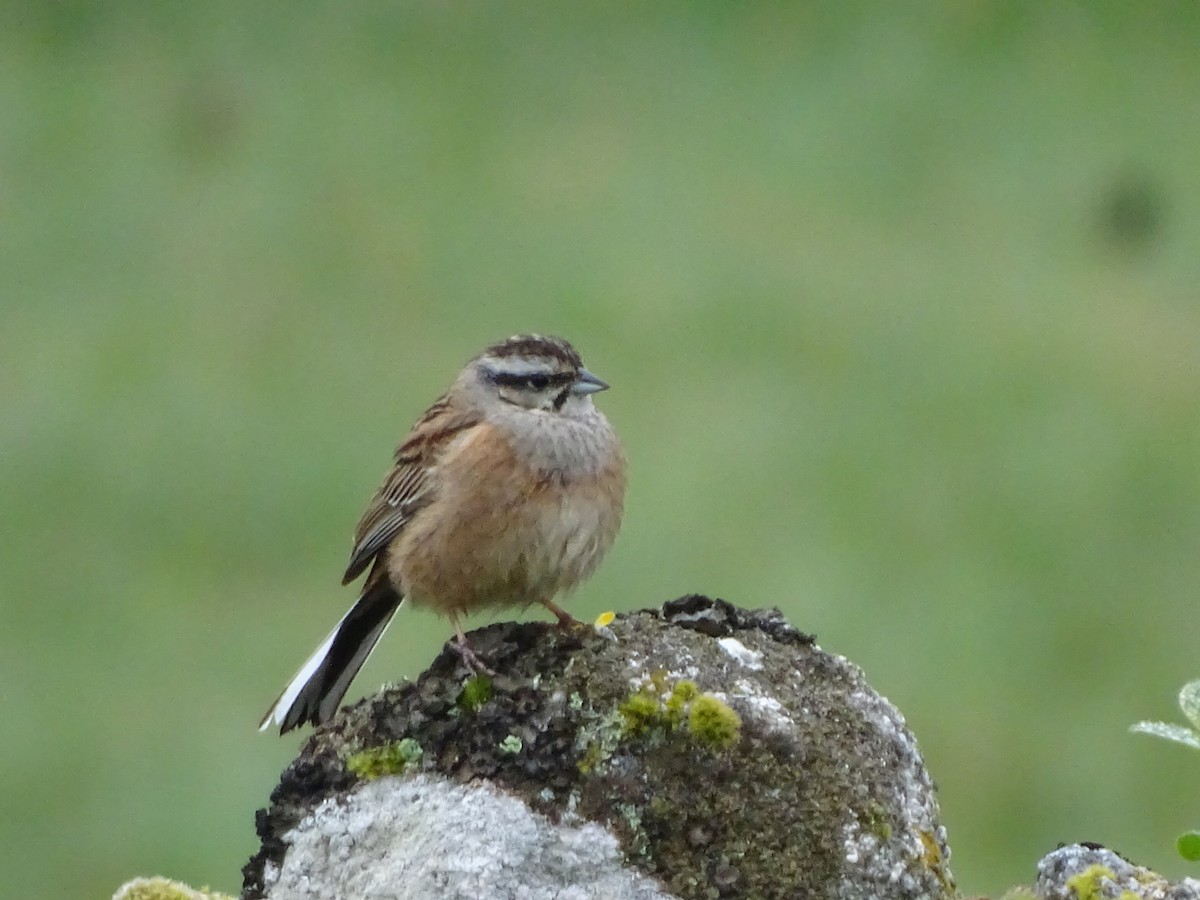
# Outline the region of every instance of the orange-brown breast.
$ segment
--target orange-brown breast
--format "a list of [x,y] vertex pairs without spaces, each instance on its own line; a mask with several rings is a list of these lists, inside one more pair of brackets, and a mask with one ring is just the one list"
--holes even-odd
[[423,516],[416,517],[388,550],[389,575],[411,601],[446,612],[468,612],[489,606],[525,605],[552,599],[557,593],[570,590],[590,574],[614,541],[622,513],[625,475],[623,458],[618,450],[609,464],[584,476],[568,479],[558,472],[538,474],[519,461],[504,433],[491,424],[482,424],[461,435],[443,456],[436,474],[437,494]]

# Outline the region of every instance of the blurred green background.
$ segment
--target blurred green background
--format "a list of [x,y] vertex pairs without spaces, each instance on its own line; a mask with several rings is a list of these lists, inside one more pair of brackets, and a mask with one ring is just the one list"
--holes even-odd
[[[0,872],[11,897],[103,897],[132,875],[158,873],[235,892],[254,841],[253,819],[301,739],[258,735],[258,715],[353,598],[339,583],[352,527],[409,424],[480,346],[521,329],[565,333],[614,389],[599,400],[624,437],[632,464],[627,520],[614,553],[571,605],[582,618],[702,591],[749,606],[778,604],[827,648],[850,656],[907,716],[937,782],[961,888],[983,894],[1032,877],[1034,861],[1060,841],[1094,839],[1177,876],[1173,837],[1200,822],[1200,758],[1124,730],[1141,717],[1175,719],[1174,691],[1200,670],[1194,615],[1200,583],[1200,13],[1194,3],[498,4],[493,3],[6,3],[0,41],[0,505],[6,525],[0,568]],[[447,622],[404,611],[350,695],[422,670],[450,633]]]

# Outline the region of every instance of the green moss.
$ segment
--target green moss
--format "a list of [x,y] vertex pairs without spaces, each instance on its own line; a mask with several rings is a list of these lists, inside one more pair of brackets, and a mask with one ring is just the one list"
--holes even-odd
[[[1103,881],[1116,881],[1115,873],[1108,867],[1098,864],[1094,864],[1078,874],[1066,880],[1066,886],[1078,900],[1100,900],[1108,895],[1103,892]],[[1123,891],[1119,896],[1119,900],[1136,900],[1136,895],[1130,891]]]
[[622,733],[626,736],[636,736],[645,734],[662,721],[662,707],[657,697],[644,691],[639,691],[629,696],[619,705],[618,710],[624,723]]
[[622,737],[641,737],[657,733],[661,738],[676,731],[686,723],[688,732],[706,746],[723,749],[735,743],[740,736],[741,717],[727,704],[711,694],[701,694],[696,684],[689,680],[681,680],[669,687],[658,671],[651,675],[647,686],[626,698],[617,708],[623,722]]
[[699,742],[718,749],[725,749],[735,744],[740,739],[741,720],[739,715],[727,704],[713,695],[702,694],[692,701],[688,710],[688,729]]
[[388,775],[402,774],[407,768],[420,760],[423,750],[418,742],[410,738],[405,738],[397,742],[363,750],[349,756],[347,760],[347,768],[358,777],[364,779],[372,779]]
[[670,694],[664,704],[665,708],[667,723],[671,728],[676,728],[683,723],[689,704],[699,696],[700,692],[695,682],[686,679],[678,681],[671,690]]
[[[458,665],[435,665],[416,683],[399,686],[388,699],[392,713],[381,717],[379,701],[342,712],[341,729],[326,734],[350,742],[332,775],[346,777],[345,753],[409,737],[425,748],[420,762],[402,774],[435,770],[462,783],[485,777],[552,818],[570,810],[584,818],[608,823],[627,857],[662,881],[676,897],[712,900],[720,888],[731,896],[833,896],[846,873],[844,834],[824,827],[827,809],[851,810],[876,837],[912,824],[872,790],[863,801],[863,773],[845,768],[838,754],[818,754],[799,765],[795,755],[744,720],[742,738],[723,750],[700,740],[690,726],[694,703],[697,721],[725,706],[702,693],[718,676],[681,674],[682,667],[695,665],[697,673],[723,672],[727,655],[708,636],[676,627],[655,615],[634,616],[613,626],[622,643],[615,649],[604,639],[587,640],[581,649],[577,637],[540,624],[495,626],[493,647],[482,633],[476,646],[491,659],[504,659],[500,646],[529,647],[513,659],[518,677],[494,678],[495,692],[482,708],[471,714],[456,704],[466,681]],[[757,637],[754,645],[802,677],[782,679],[776,695],[785,710],[824,705],[831,692],[844,691],[844,683],[826,670],[832,663],[815,651],[790,652]],[[924,859],[906,863],[929,897],[954,897],[949,872],[923,870],[939,860],[938,831],[932,830]],[[538,740],[525,742],[518,754],[502,752],[506,737],[535,725]],[[850,713],[843,731],[859,741],[872,732]],[[630,658],[649,662],[630,683]],[[659,663],[664,646],[670,648],[673,669]],[[317,743],[323,765],[335,747]],[[739,699],[719,697],[740,712]],[[446,723],[447,704],[457,716]],[[860,758],[857,743],[846,751]],[[833,682],[814,695],[812,687]]]
[[467,680],[456,701],[459,708],[469,712],[476,712],[484,706],[493,696],[493,686],[492,681],[487,675],[477,674]]

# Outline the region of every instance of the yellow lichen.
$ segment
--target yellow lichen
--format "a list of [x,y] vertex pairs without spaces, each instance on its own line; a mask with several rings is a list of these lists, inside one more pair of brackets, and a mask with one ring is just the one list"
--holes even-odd
[[953,878],[946,865],[940,844],[935,834],[926,830],[920,830],[917,835],[924,849],[921,858],[926,867],[933,873],[947,890],[952,892],[953,886]]
[[[1067,879],[1066,886],[1078,900],[1099,900],[1107,895],[1103,891],[1104,881],[1115,882],[1117,877],[1111,868],[1100,864],[1093,864],[1083,871]],[[1136,900],[1136,895],[1130,891],[1123,891],[1119,896],[1119,900]]]

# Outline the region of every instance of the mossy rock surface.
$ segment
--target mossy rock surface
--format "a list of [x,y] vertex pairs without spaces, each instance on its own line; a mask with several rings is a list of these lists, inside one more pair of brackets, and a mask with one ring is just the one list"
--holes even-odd
[[183,883],[161,877],[135,878],[121,886],[113,896],[113,900],[234,900],[228,895],[204,889],[195,889]]
[[1128,860],[1115,851],[1098,844],[1088,842],[1061,846],[1041,859],[1037,866],[1037,879],[1032,890],[1022,895],[1014,891],[1004,899],[1026,897],[1032,900],[1200,900],[1200,880],[1189,878],[1174,882],[1155,872]]
[[686,898],[751,897],[953,897],[953,881],[931,781],[900,714],[868,686],[857,666],[823,651],[773,610],[748,611],[694,594],[656,609],[621,615],[604,629],[567,630],[542,624],[498,624],[471,634],[472,647],[497,673],[485,690],[447,649],[416,682],[395,686],[342,711],[313,735],[287,770],[257,822],[263,846],[246,866],[244,898],[269,896],[287,868],[289,854],[335,798],[347,798],[379,778],[421,779],[421,784],[486,785],[521,801],[534,815],[563,828],[594,823],[615,837],[622,863],[671,895]]

